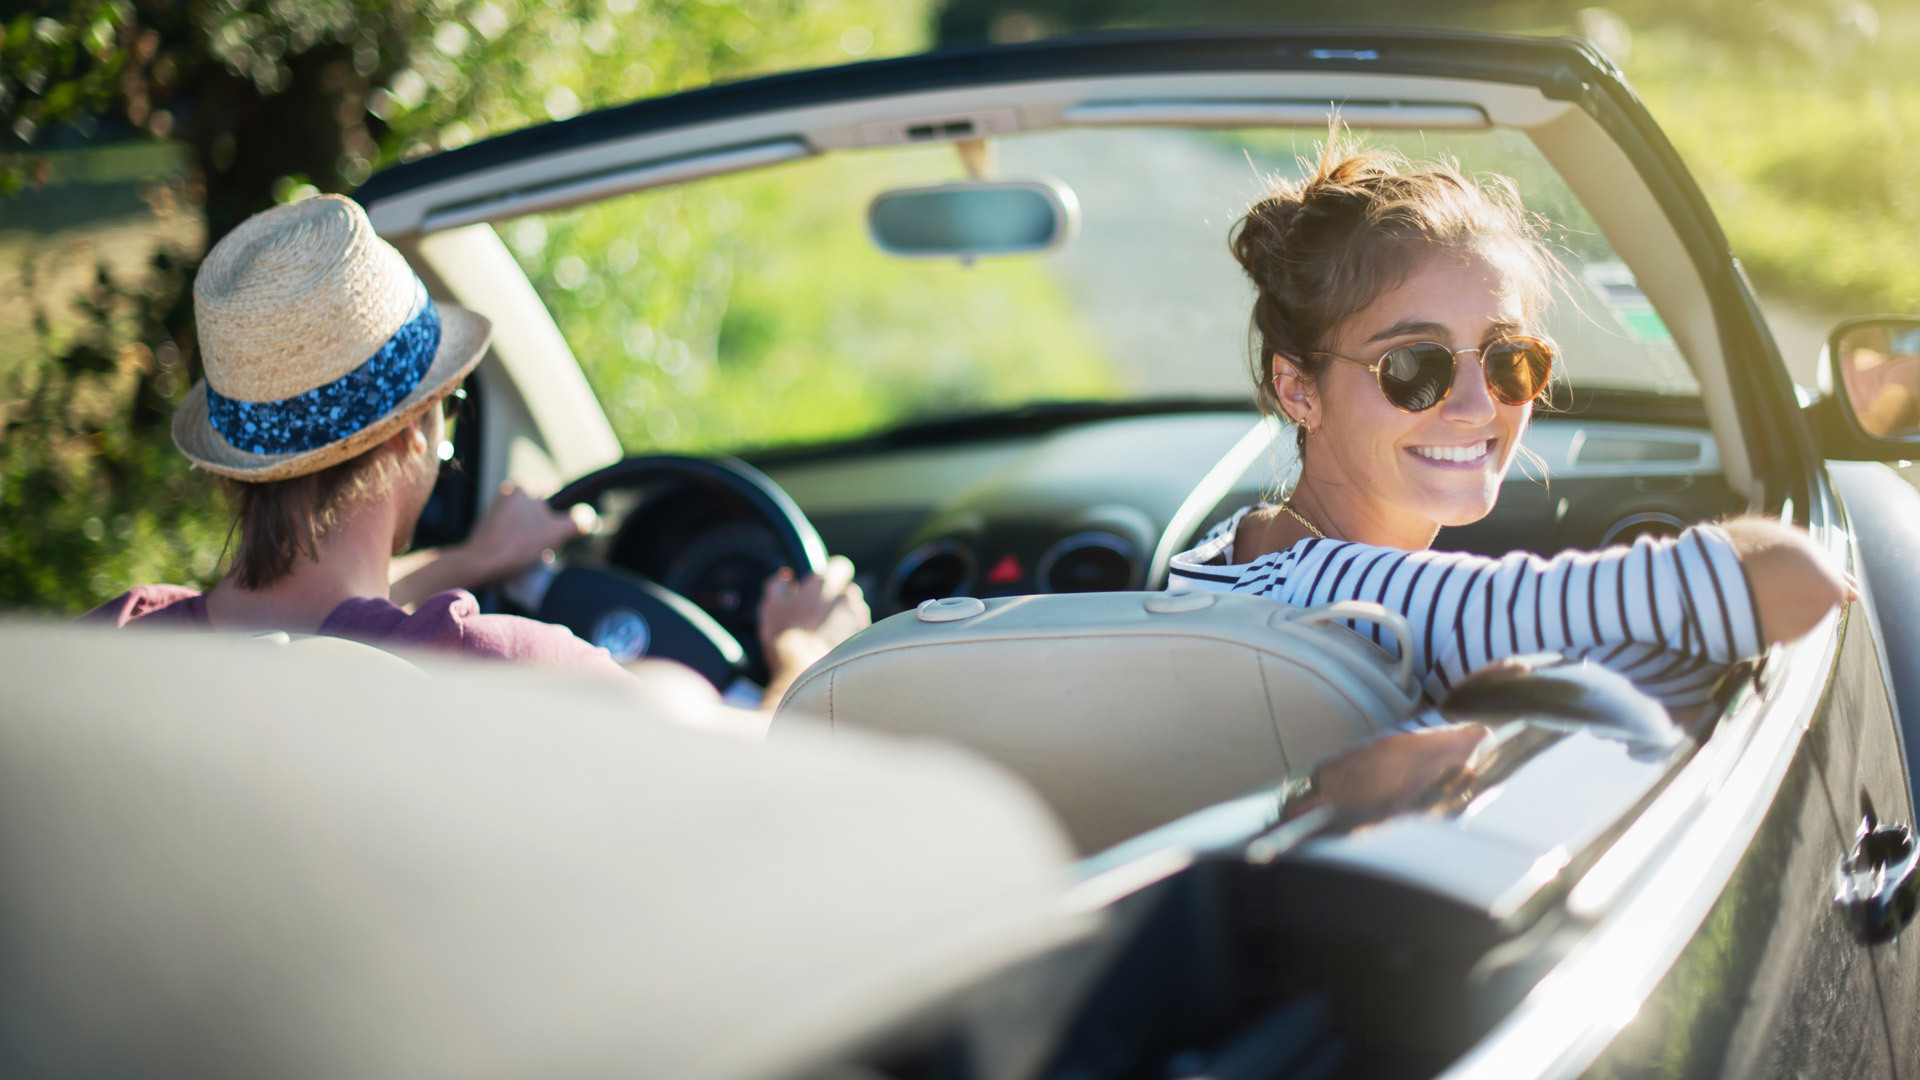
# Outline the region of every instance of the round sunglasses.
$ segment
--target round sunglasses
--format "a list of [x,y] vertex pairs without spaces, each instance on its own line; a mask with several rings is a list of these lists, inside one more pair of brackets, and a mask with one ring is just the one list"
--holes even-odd
[[1311,352],[1308,356],[1324,356],[1361,365],[1375,375],[1382,395],[1401,412],[1422,412],[1443,402],[1452,388],[1457,358],[1478,353],[1489,393],[1496,400],[1509,405],[1525,404],[1541,394],[1550,379],[1555,357],[1555,347],[1546,340],[1529,337],[1506,337],[1477,348],[1455,351],[1437,342],[1418,342],[1391,348],[1374,364],[1332,352]]

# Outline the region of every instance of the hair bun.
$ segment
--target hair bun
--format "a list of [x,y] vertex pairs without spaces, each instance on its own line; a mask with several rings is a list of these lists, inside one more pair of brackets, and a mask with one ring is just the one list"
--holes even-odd
[[1250,207],[1231,235],[1231,246],[1236,259],[1258,284],[1264,272],[1290,261],[1291,235],[1307,220],[1334,222],[1362,214],[1375,199],[1378,184],[1401,177],[1404,162],[1396,155],[1387,152],[1354,149],[1339,139],[1330,138],[1310,171],[1300,180],[1274,178],[1267,194]]
[[1230,247],[1237,261],[1256,284],[1261,281],[1264,273],[1284,261],[1286,253],[1286,237],[1306,206],[1300,186],[1284,180],[1276,180],[1267,195],[1249,207],[1230,233]]
[[1305,184],[1309,195],[1321,189],[1350,187],[1397,176],[1404,163],[1397,155],[1377,150],[1349,150],[1331,141]]

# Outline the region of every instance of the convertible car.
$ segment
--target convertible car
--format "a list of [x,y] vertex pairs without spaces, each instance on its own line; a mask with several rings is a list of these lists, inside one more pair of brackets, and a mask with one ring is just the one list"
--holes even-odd
[[[1701,191],[1615,67],[1586,43],[1426,32],[1152,33],[968,49],[777,76],[636,102],[424,157],[376,175],[356,196],[437,295],[487,314],[496,328],[421,536],[458,539],[504,478],[559,486],[555,504],[593,503],[607,527],[482,602],[570,627],[619,655],[676,658],[731,691],[763,679],[752,620],[760,581],[780,565],[817,570],[830,550],[855,560],[877,619],[794,684],[761,750],[807,766],[840,742],[865,755],[873,733],[957,743],[1018,778],[1044,808],[971,837],[935,814],[923,835],[860,827],[822,861],[850,893],[839,921],[876,918],[873,895],[933,912],[932,895],[1060,859],[1055,922],[992,921],[993,902],[942,907],[924,948],[848,949],[844,963],[905,971],[966,940],[964,977],[885,983],[855,1035],[788,1045],[792,1056],[676,1057],[676,1074],[923,1077],[1888,1077],[1920,1071],[1920,946],[1904,935],[1920,895],[1909,751],[1919,724],[1920,652],[1920,497],[1883,463],[1920,455],[1915,319],[1863,318],[1835,328],[1816,388],[1795,386]],[[1492,517],[1441,536],[1440,546],[1490,553],[1603,546],[1742,511],[1799,523],[1863,583],[1863,597],[1802,638],[1728,674],[1705,709],[1672,716],[1616,678],[1542,657],[1493,669],[1428,703],[1382,644],[1407,628],[1365,604],[1294,611],[1254,597],[1165,591],[1170,559],[1234,509],[1286,487],[1291,438],[1254,410],[1246,383],[1248,291],[1226,251],[1226,230],[1269,172],[1290,170],[1334,119],[1372,141],[1510,176],[1549,226],[1566,272],[1551,325],[1568,367]],[[1488,726],[1467,770],[1385,807],[1286,812],[1304,776],[1423,710]],[[786,1025],[809,990],[688,945],[671,953],[694,995],[727,996],[702,969],[725,971]],[[570,256],[533,284],[544,242],[638,221],[600,266]],[[649,918],[756,911],[750,875],[714,893],[650,909]],[[784,287],[819,300],[807,326],[755,322],[751,293]],[[765,390],[746,406],[675,412],[659,399],[721,384]],[[708,849],[717,862],[796,861],[735,834]],[[797,383],[783,348],[832,350],[833,375]],[[889,821],[903,786],[874,782],[854,816]],[[762,1046],[746,1015],[699,1037]],[[565,999],[590,1012],[620,998],[619,981]],[[757,438],[753,419],[788,410],[778,429],[812,437]],[[609,929],[607,960],[633,959],[631,939]],[[889,869],[947,885],[891,890]],[[654,246],[696,273],[653,273]],[[762,933],[738,945],[778,955],[782,938]],[[686,811],[732,820],[711,798]],[[688,419],[726,416],[720,437]],[[830,896],[807,909],[835,927]]]

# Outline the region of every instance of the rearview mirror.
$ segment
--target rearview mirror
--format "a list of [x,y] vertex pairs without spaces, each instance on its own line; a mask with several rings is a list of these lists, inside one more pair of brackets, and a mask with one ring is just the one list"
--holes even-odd
[[1052,180],[978,181],[887,191],[876,197],[869,208],[869,227],[876,245],[891,254],[912,257],[972,257],[1046,252],[1063,244],[1078,230],[1079,201],[1067,186]]
[[1831,431],[1823,441],[1832,443],[1835,435],[1854,445],[1848,453],[1831,453],[1827,456],[1889,460],[1920,456],[1920,318],[1908,316],[1876,316],[1844,321],[1830,333],[1818,378],[1824,398],[1830,400],[1828,428],[1843,424],[1845,431]]

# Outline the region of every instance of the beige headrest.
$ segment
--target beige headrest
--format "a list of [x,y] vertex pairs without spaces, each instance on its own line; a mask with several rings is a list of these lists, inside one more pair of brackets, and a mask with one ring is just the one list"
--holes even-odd
[[0,991],[0,1075],[220,1077],[533,1077],[638,1075],[717,1078],[784,1076],[842,1052],[925,1007],[1086,930],[1059,903],[1071,875],[1067,842],[1024,786],[957,752],[801,736],[771,747],[691,733],[642,713],[622,688],[546,677],[508,665],[409,668],[352,649],[276,649],[233,637],[0,624]]
[[390,666],[420,675],[425,675],[418,667],[399,655],[364,643],[329,635],[309,634],[293,634],[278,630],[249,632],[238,635],[244,640],[265,646],[289,649],[308,656],[342,657],[340,662]]
[[979,751],[1027,778],[1061,817],[1083,852],[1095,852],[1191,812],[1281,779],[1406,719],[1419,701],[1410,672],[1333,618],[1362,618],[1406,634],[1404,620],[1374,605],[1349,603],[1304,610],[1241,594],[1126,592],[939,601],[882,621],[843,644],[792,686],[771,727],[775,739],[804,726],[792,718],[814,718],[834,728],[941,737]]

